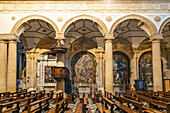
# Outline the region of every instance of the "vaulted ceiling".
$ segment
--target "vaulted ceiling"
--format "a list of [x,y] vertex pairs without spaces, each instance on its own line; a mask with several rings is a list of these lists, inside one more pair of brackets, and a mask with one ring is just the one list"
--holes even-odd
[[100,47],[104,47],[104,43],[103,42],[104,40],[103,35],[99,28],[97,23],[90,20],[84,19],[80,20],[79,20],[71,24],[67,29],[65,33],[66,40],[66,44],[64,44],[68,47],[70,47],[73,42],[80,38],[87,38],[89,40],[96,42],[97,46]]
[[170,48],[170,21],[163,29],[162,31],[163,37],[165,41],[166,46]]
[[130,43],[135,47],[138,47],[140,42],[141,42],[145,39],[148,39],[149,37],[147,33],[142,29],[139,26],[139,22],[141,21],[133,19],[129,19],[129,20],[124,21],[117,26],[114,31],[114,37],[117,38],[122,38],[126,40]]
[[55,36],[55,31],[53,27],[51,25],[44,21],[36,19],[37,20],[32,20],[28,21],[23,24],[24,28],[24,30],[20,36],[22,41],[24,45],[24,48],[27,49],[36,48],[34,47],[40,48],[44,48],[48,49],[50,47],[56,42],[54,38]]

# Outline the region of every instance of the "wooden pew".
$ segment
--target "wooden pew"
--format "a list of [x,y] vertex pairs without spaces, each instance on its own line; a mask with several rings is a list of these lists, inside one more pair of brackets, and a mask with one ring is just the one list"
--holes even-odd
[[107,108],[106,109],[102,103],[96,103],[97,107],[100,112],[101,113],[106,112],[104,111],[108,109]]
[[[49,101],[50,97],[46,97],[44,98],[43,98],[34,102],[30,103],[28,106],[28,110],[23,112],[24,113],[34,113],[41,112],[44,108],[45,110],[49,109]],[[35,106],[36,105],[38,106]]]
[[142,113],[142,106],[143,104],[139,102],[133,100],[123,97],[119,97],[120,102],[121,104],[126,103],[127,103],[129,108],[130,108],[130,104],[132,104],[132,105],[136,107],[133,109],[138,110],[140,110],[137,112]]
[[78,103],[76,107],[75,113],[83,113],[83,104],[82,103]]
[[56,98],[53,99],[55,103],[56,103],[63,99],[63,92],[58,92],[60,93],[56,93]]
[[[142,108],[145,112],[150,113],[154,112],[155,113],[162,113],[162,112],[158,110],[151,107],[145,106],[147,105],[142,105]],[[138,101],[138,100],[139,99],[137,95],[136,97],[129,95],[124,95],[125,97],[133,100]]]
[[0,94],[0,99],[5,98],[11,97],[10,96],[10,92],[3,92],[1,93]]
[[[151,99],[144,96],[139,95],[138,98],[139,101],[144,101],[148,103],[149,103],[149,107],[152,108],[158,109],[154,107],[157,106],[158,106],[167,110],[167,113],[170,113],[170,103],[163,102]],[[148,108],[146,106],[143,107]]]
[[45,113],[60,113],[64,111],[64,109],[66,109],[68,105],[68,102],[67,104],[68,97],[67,97],[63,99],[57,103],[56,102],[56,107],[54,108],[52,108]]
[[[31,100],[30,96],[29,98],[21,99],[6,103],[4,103],[0,104],[0,113],[7,113],[12,112],[19,113],[20,109],[20,108],[25,107],[27,107],[29,104]],[[4,111],[3,108],[5,107],[7,107]],[[15,104],[16,104],[18,105],[14,107]],[[26,101],[26,103],[22,103],[25,102]]]
[[[124,95],[126,94],[121,92],[116,92],[115,95],[111,93],[106,92],[108,93],[108,97],[106,94],[106,98],[107,96],[109,100],[112,101],[117,108],[115,109],[120,110],[122,110],[128,113],[138,113],[134,110],[133,110],[127,106],[123,105],[123,103],[128,102],[126,101],[131,102],[129,100],[122,100],[127,98],[123,98],[123,94]],[[115,99],[118,101],[120,102],[118,103],[114,103],[116,102],[112,100]],[[136,104],[138,103],[136,102],[133,103],[131,100],[132,103],[136,105],[137,106]],[[140,104],[139,105],[140,107]]]
[[104,112],[109,112],[113,113],[113,110],[115,103],[105,97],[102,98],[102,103],[105,103],[105,108],[107,108],[108,109],[107,105],[111,106],[110,107],[110,110],[107,110],[105,109]]
[[85,96],[83,99],[83,113],[86,113],[87,99]]

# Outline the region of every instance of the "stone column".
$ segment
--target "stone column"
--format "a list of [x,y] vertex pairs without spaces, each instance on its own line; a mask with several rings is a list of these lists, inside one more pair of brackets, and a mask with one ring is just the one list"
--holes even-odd
[[99,53],[98,62],[98,86],[99,90],[105,91],[104,90],[104,83],[103,70],[103,55],[104,49],[102,48],[98,48],[97,51],[98,55]]
[[8,50],[8,61],[7,76],[7,91],[16,91],[16,78],[17,64],[16,65],[17,61],[17,42],[15,41],[9,41]]
[[113,52],[112,41],[114,38],[113,39],[113,34],[106,34],[105,37],[105,62],[106,60],[105,65],[105,90],[109,92],[113,92]]
[[131,61],[131,72],[132,72],[130,76],[130,80],[131,88],[132,90],[136,89],[134,88],[135,80],[139,78],[137,77],[138,73],[137,68],[138,67],[137,63],[138,59],[137,61],[138,48],[133,48],[134,54],[134,55]]
[[7,91],[7,43],[5,41],[1,40],[0,41],[0,52],[1,50],[0,57],[0,92],[4,92]]
[[36,64],[37,59],[36,52],[28,51],[30,52],[26,52],[26,62],[27,60],[26,67],[26,77],[27,83],[26,81],[27,87],[30,91],[31,90],[35,90],[36,88],[37,79],[36,76],[37,65]]
[[[63,53],[57,53],[57,67],[65,67],[65,54]],[[63,78],[61,81],[57,82],[57,90],[63,90],[61,91],[65,92],[65,81]],[[62,44],[64,45],[64,40],[59,40],[61,43]]]
[[160,43],[160,39],[162,39],[162,35],[160,34],[154,34],[151,36],[152,44],[152,54],[153,70],[153,81],[154,91],[163,91],[163,85],[162,74],[161,59],[161,52]]

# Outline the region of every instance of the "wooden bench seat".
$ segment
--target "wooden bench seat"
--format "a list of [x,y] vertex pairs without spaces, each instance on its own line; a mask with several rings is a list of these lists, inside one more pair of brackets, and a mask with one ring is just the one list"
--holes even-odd
[[76,107],[75,113],[83,113],[83,104],[82,103],[78,103]]
[[[28,110],[22,113],[33,113],[40,112],[44,109],[47,110],[49,106],[49,101],[50,97],[45,97],[47,98],[44,98],[40,100],[38,100],[29,104],[28,106]],[[37,106],[36,107],[36,105],[37,105]]]
[[100,113],[102,113],[106,110],[108,109],[106,108],[105,108],[103,104],[101,103],[96,103],[98,110],[99,108]]
[[[144,96],[140,96],[142,95],[138,96],[138,100],[147,102],[148,104],[149,102],[149,107],[152,107],[153,105],[156,106],[163,108],[167,110],[167,113],[170,113],[170,103],[163,102],[151,99]],[[153,108],[154,108],[154,107],[153,106]]]

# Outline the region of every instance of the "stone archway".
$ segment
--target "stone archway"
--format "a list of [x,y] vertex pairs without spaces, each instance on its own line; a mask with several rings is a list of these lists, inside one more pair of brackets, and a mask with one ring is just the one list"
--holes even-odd
[[99,28],[103,34],[108,33],[108,29],[106,25],[105,26],[104,22],[97,18],[93,16],[87,15],[78,15],[80,16],[76,16],[68,20],[63,26],[61,30],[61,33],[64,33],[70,24],[78,20],[84,19],[88,19],[93,21],[97,23],[99,26]]
[[117,26],[117,25],[126,20],[131,19],[136,19],[141,21],[139,24],[143,27],[141,27],[144,31],[145,29],[145,33],[146,31],[149,35],[150,36],[154,34],[155,33],[157,33],[157,30],[155,25],[148,19],[142,16],[134,14],[132,14],[130,15],[124,16],[117,20],[112,26],[110,30],[110,33],[114,33],[113,32]]
[[170,21],[170,17],[166,19],[162,24],[159,30],[159,33],[163,33],[162,32],[164,28]]
[[91,85],[96,83],[96,70],[97,62],[95,57],[92,53],[85,51],[81,51],[77,53],[73,56],[71,63],[72,71],[72,83],[77,86],[80,85]]
[[23,23],[33,19],[38,19],[43,20],[47,22],[54,28],[55,32],[59,32],[59,30],[56,24],[50,19],[44,16],[40,15],[31,15],[27,16],[19,20],[14,26],[11,31],[11,34],[14,34],[18,36],[19,35],[21,30],[22,30],[22,27],[21,27]]

